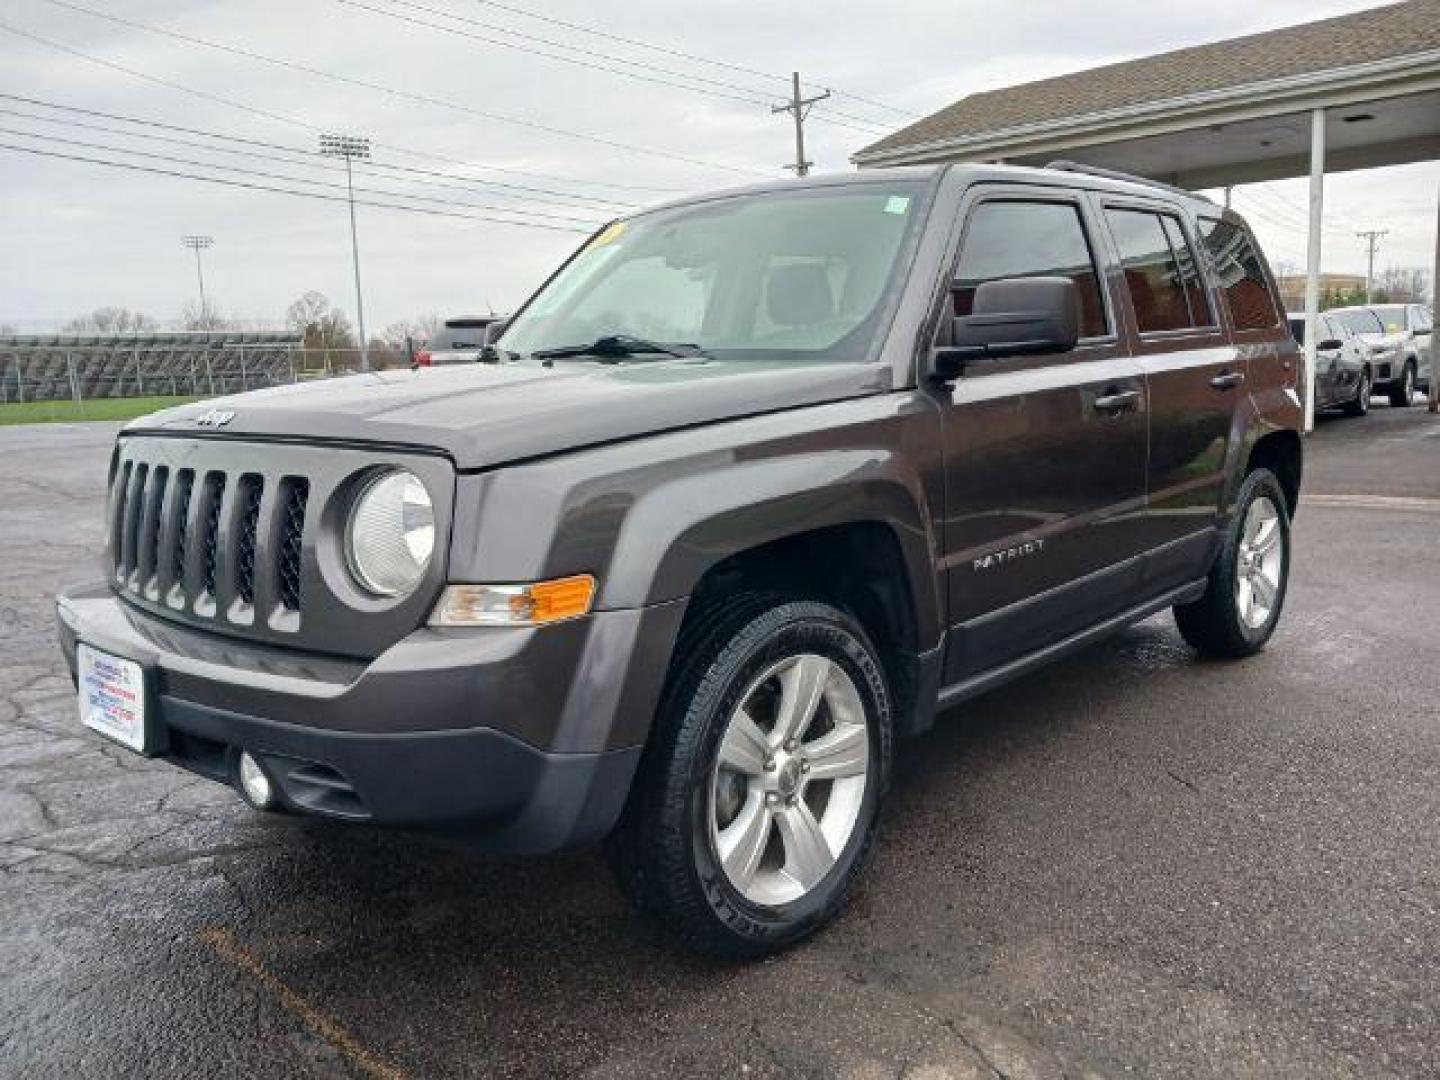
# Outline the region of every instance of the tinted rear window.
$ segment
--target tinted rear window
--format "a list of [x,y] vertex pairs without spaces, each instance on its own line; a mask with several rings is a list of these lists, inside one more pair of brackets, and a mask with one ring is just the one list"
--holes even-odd
[[1110,208],[1105,213],[1122,260],[1126,282],[1141,333],[1183,329],[1208,325],[1210,320],[1202,289],[1198,281],[1193,257],[1177,222],[1169,216],[1147,211]]
[[1277,305],[1255,245],[1245,230],[1233,223],[1216,219],[1202,218],[1200,224],[1203,239],[1231,313],[1235,329],[1240,330],[1266,329],[1277,325],[1279,318]]

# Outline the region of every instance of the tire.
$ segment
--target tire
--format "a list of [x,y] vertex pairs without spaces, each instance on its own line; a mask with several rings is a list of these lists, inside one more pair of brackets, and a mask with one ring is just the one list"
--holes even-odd
[[[1259,652],[1270,639],[1283,609],[1291,560],[1290,517],[1285,495],[1275,475],[1263,467],[1248,474],[1237,497],[1235,511],[1224,535],[1223,545],[1210,572],[1206,592],[1196,601],[1174,607],[1175,618],[1184,640],[1202,654],[1225,658],[1242,658]],[[1257,555],[1266,532],[1261,521],[1274,520],[1273,544]],[[1257,584],[1257,574],[1269,586],[1268,606]]]
[[[745,593],[702,611],[686,622],[652,736],[622,818],[608,845],[611,865],[624,892],[639,909],[667,923],[688,946],[710,954],[755,958],[787,948],[819,929],[840,910],[868,858],[888,781],[892,749],[892,705],[882,666],[862,628],[849,615],[824,603]],[[798,723],[799,744],[787,744],[780,732],[789,702],[814,701],[811,721]],[[736,718],[743,703],[749,726]]]
[[1371,377],[1369,371],[1365,369],[1361,374],[1355,397],[1344,405],[1344,410],[1347,415],[1357,417],[1362,417],[1368,414],[1372,387]]
[[1411,362],[1407,361],[1404,366],[1400,378],[1390,383],[1389,396],[1389,404],[1393,407],[1410,407],[1412,400],[1415,381],[1415,368]]

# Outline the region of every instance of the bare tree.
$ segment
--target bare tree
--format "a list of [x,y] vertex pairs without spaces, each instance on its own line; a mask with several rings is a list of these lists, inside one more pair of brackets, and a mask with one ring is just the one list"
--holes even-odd
[[203,303],[197,300],[188,301],[185,305],[182,314],[182,321],[184,329],[192,331],[210,331],[228,329],[229,325],[214,302],[207,298]]
[[397,321],[388,325],[381,334],[382,338],[393,346],[402,347],[406,344],[407,339],[417,345],[430,339],[444,324],[444,317],[435,311],[418,315],[411,319]]
[[302,333],[304,347],[308,349],[347,350],[356,348],[356,341],[348,318],[342,310],[334,307],[323,293],[311,289],[289,305],[286,315],[287,326]]
[[157,327],[156,321],[148,316],[123,307],[105,306],[78,316],[66,322],[65,329],[70,332],[103,334],[154,331]]
[[1377,276],[1375,295],[1376,301],[1396,303],[1426,303],[1430,297],[1429,272],[1424,268],[1391,266]]

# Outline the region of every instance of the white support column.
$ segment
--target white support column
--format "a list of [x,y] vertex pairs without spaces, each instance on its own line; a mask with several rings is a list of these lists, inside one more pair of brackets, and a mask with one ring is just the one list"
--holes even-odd
[[[1428,409],[1431,414],[1440,412],[1440,350],[1436,346],[1437,335],[1432,330],[1430,345],[1431,352],[1428,397]],[[1440,315],[1440,189],[1437,189],[1436,251],[1432,276],[1432,320]]]
[[1308,236],[1305,296],[1305,311],[1306,327],[1304,349],[1304,427],[1307,434],[1314,429],[1319,301],[1319,277],[1321,270],[1321,254],[1326,110],[1318,108],[1312,111],[1311,121]]

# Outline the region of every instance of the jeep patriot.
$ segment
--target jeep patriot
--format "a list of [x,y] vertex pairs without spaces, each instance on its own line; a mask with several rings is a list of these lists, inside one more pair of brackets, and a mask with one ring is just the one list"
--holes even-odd
[[834,916],[867,860],[890,776],[893,739],[925,732],[939,712],[1168,607],[1186,641],[1203,654],[1241,658],[1267,643],[1284,604],[1301,464],[1301,361],[1261,254],[1241,217],[1163,185],[1065,165],[1045,170],[992,166],[912,168],[792,181],[691,198],[617,220],[590,237],[524,305],[478,365],[358,375],[172,408],[132,422],[119,435],[110,468],[105,580],[57,598],[63,650],[77,682],[83,722],[109,738],[236,788],[255,808],[439,832],[495,851],[539,852],[603,841],[625,893],[698,949],[754,956],[794,943]]

